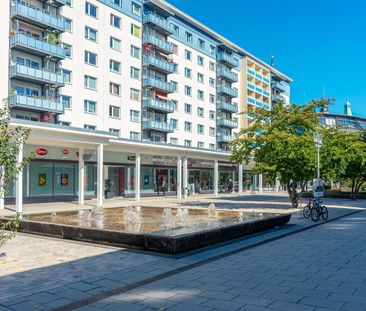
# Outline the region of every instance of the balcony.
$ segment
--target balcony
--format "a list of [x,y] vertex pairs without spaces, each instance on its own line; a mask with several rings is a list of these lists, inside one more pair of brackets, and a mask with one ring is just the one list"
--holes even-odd
[[254,77],[255,76],[255,72],[252,70],[248,68],[247,71],[247,73]]
[[47,84],[51,84],[60,87],[64,85],[64,81],[63,76],[59,73],[54,73],[40,69],[33,68],[23,65],[17,64],[10,67],[10,77],[15,78],[19,80],[24,80],[28,82]]
[[247,118],[251,120],[255,119],[254,118],[254,114],[250,112],[247,113]]
[[35,97],[31,97],[20,95],[15,95],[10,98],[9,105],[12,107],[18,107],[23,109],[27,109],[32,111],[43,112],[53,112],[59,114],[65,113],[64,112],[64,107],[62,103],[60,102],[55,101],[48,98]]
[[218,70],[218,77],[224,78],[232,83],[237,82],[238,80],[238,75],[234,72],[220,68]]
[[276,82],[272,84],[272,88],[277,90],[281,92],[287,93],[288,89],[288,86],[283,84],[279,82]]
[[166,35],[170,35],[173,34],[174,30],[173,29],[173,25],[166,19],[158,15],[153,12],[149,12],[145,14],[144,15],[143,21],[145,24],[149,24],[158,31]]
[[54,2],[60,5],[66,5],[66,0],[54,0]]
[[226,119],[220,118],[218,119],[217,120],[217,126],[222,126],[230,128],[237,128],[238,126],[238,122],[234,120],[230,119]]
[[174,104],[170,101],[164,101],[149,99],[144,99],[143,102],[143,108],[148,108],[165,113],[171,113],[175,111]]
[[238,95],[238,91],[237,89],[225,86],[222,86],[222,85],[218,87],[218,93],[224,94],[231,97],[237,97]]
[[247,100],[248,104],[253,104],[254,106],[256,102],[254,98],[248,97]]
[[247,83],[247,87],[252,90],[255,90],[255,86],[253,84],[249,83]]
[[144,56],[143,59],[143,64],[151,67],[158,71],[162,72],[166,74],[169,74],[174,72],[174,64],[163,59],[155,57],[156,56]]
[[145,43],[149,43],[155,46],[157,50],[158,50],[166,54],[173,54],[174,50],[174,45],[166,41],[160,39],[153,35],[143,35],[143,42]]
[[264,77],[263,78],[263,82],[267,83],[268,85],[270,82],[270,80],[268,78]]
[[227,64],[228,66],[232,68],[233,67],[238,67],[239,65],[239,60],[232,55],[222,51],[218,53],[217,59],[219,62],[223,62]]
[[15,48],[29,52],[30,49],[34,54],[44,56],[48,56],[50,55],[56,58],[60,58],[61,59],[65,58],[65,51],[63,47],[55,45],[27,36],[23,34],[16,34],[11,36],[10,43],[11,47]]
[[232,103],[222,102],[218,102],[217,105],[217,109],[234,113],[237,113],[238,111],[238,105]]
[[263,90],[259,87],[255,87],[255,91],[258,93],[263,94]]
[[27,5],[19,3],[17,3],[11,7],[11,18],[17,17],[17,18],[36,25],[42,27],[44,27],[63,32],[65,31],[65,26],[64,21],[61,16],[57,15],[52,15],[48,12],[43,10],[36,9]]
[[286,99],[281,95],[277,94],[273,94],[272,97],[272,101],[278,102],[282,102],[286,103]]
[[172,93],[174,92],[174,88],[173,84],[151,77],[149,78],[144,78],[143,81],[143,86],[149,88],[156,89],[165,93]]
[[268,91],[264,90],[263,91],[263,95],[269,97],[270,93]]
[[234,140],[234,136],[232,135],[218,135],[217,138],[217,142],[220,143],[228,143]]
[[173,133],[174,131],[174,129],[173,124],[166,122],[160,122],[152,120],[144,120],[142,124],[142,128],[145,130],[153,130],[168,133]]

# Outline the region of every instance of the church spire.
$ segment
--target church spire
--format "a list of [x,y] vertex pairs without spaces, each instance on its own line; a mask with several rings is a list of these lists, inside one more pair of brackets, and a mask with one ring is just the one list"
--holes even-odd
[[345,104],[344,109],[344,114],[347,115],[352,116],[351,104],[349,100],[348,95],[347,95]]

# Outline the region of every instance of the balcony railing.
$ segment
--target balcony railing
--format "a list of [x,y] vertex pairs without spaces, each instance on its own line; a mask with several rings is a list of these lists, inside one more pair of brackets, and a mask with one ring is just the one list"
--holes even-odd
[[162,101],[150,99],[144,99],[143,102],[143,107],[146,108],[150,108],[159,111],[163,112],[170,113],[174,112],[175,108],[173,103],[170,101]]
[[253,118],[254,120],[254,114],[249,112],[247,114],[247,118],[252,120]]
[[62,103],[48,98],[35,97],[31,97],[20,95],[15,95],[10,98],[10,99],[9,103],[11,107],[18,107],[27,109],[35,111],[50,112],[54,112],[59,114],[64,113],[64,107]]
[[255,99],[250,97],[248,97],[247,100],[249,104],[255,104]]
[[168,74],[169,73],[173,73],[174,71],[174,64],[165,60],[158,58],[154,56],[144,56],[143,59],[144,64],[150,66],[151,66],[158,70]]
[[288,91],[288,87],[279,82],[276,82],[272,84],[272,88],[279,90],[281,92],[286,92]]
[[61,16],[57,15],[53,15],[46,11],[34,8],[21,3],[17,3],[11,7],[11,17],[17,16],[39,26],[44,26],[64,32],[65,30],[65,25],[64,21]]
[[232,103],[222,102],[218,102],[217,104],[217,108],[221,110],[228,111],[233,113],[237,113],[238,111],[238,105]]
[[264,77],[263,76],[263,81],[268,84],[270,83],[270,80],[268,78]]
[[144,23],[150,23],[162,33],[166,34],[167,35],[171,34],[174,32],[173,27],[173,25],[166,19],[158,15],[153,12],[149,12],[145,14],[143,19]]
[[234,120],[228,119],[219,118],[218,120],[217,118],[217,125],[219,126],[223,126],[231,128],[237,128],[238,126],[238,122]]
[[270,95],[268,91],[264,90],[263,91],[263,95],[267,96],[268,98],[269,96]]
[[223,142],[228,143],[234,140],[234,136],[232,135],[218,135],[217,137],[217,141],[219,142]]
[[10,43],[12,47],[19,47],[23,49],[29,49],[38,54],[45,55],[50,55],[59,58],[65,58],[65,50],[62,46],[55,45],[39,40],[23,34],[16,34],[11,36]]
[[253,84],[249,83],[247,83],[247,87],[252,90],[255,90],[255,86]]
[[222,51],[223,52],[219,52],[217,57],[218,61],[224,62],[231,67],[237,67],[239,66],[239,62],[237,58],[236,58],[232,55]]
[[252,70],[248,68],[247,71],[250,75],[255,76],[255,72]]
[[158,79],[151,77],[149,78],[144,78],[143,81],[143,85],[144,87],[153,88],[157,89],[166,93],[173,93],[174,91],[174,85],[168,82],[162,81]]
[[142,126],[144,130],[154,130],[162,132],[170,133],[174,132],[174,128],[173,124],[166,122],[160,122],[153,120],[144,120]]
[[237,89],[225,86],[219,86],[218,89],[218,93],[222,93],[232,97],[237,97],[238,95],[238,91]]
[[238,80],[238,75],[234,72],[220,68],[218,70],[218,76],[221,77],[222,77],[232,82],[237,82]]
[[153,35],[143,35],[143,42],[152,44],[159,50],[167,54],[171,54],[174,52],[174,48],[173,44],[170,43],[162,40]]
[[40,69],[37,69],[29,67],[24,65],[17,64],[10,67],[10,75],[11,77],[15,77],[19,79],[24,78],[27,80],[30,80],[34,82],[41,82],[46,84],[52,84],[60,86],[64,85],[64,81],[63,76],[59,73],[54,73]]

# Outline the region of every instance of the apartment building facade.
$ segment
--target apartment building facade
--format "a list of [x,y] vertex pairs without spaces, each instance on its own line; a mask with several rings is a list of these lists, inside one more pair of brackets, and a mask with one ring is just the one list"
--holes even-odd
[[[41,128],[44,134],[48,130],[106,137],[117,145],[103,151],[105,166],[97,166],[98,149],[89,145],[82,148],[83,155],[74,141],[66,149],[62,139],[47,145],[36,138],[23,148],[25,153],[36,151],[36,158],[24,174],[25,196],[80,195],[80,181],[86,178],[85,191],[91,195],[97,194],[98,185],[105,179],[113,180],[113,193],[117,195],[139,191],[154,192],[161,183],[167,184],[167,190],[175,191],[189,184],[194,191],[214,190],[221,177],[215,175],[215,157],[226,160],[221,163],[222,179],[236,178],[245,183],[246,179],[238,175],[237,166],[230,162],[229,144],[241,127],[247,126],[251,119],[251,110],[260,107],[271,109],[272,101],[280,99],[289,102],[291,79],[166,2],[157,0],[2,0],[0,6],[0,17],[10,22],[0,30],[0,43],[10,48],[1,49],[0,70],[10,79],[0,86],[0,98],[7,98],[14,122]],[[176,153],[151,154],[157,144],[177,149]],[[135,145],[142,147],[142,173],[136,169]],[[177,180],[181,173],[177,163],[178,156],[189,166],[180,184]],[[80,178],[80,157],[90,164],[85,165],[84,178]],[[127,144],[123,150],[118,147],[118,140]],[[14,196],[16,187],[8,195]],[[46,186],[40,181],[46,177]]]

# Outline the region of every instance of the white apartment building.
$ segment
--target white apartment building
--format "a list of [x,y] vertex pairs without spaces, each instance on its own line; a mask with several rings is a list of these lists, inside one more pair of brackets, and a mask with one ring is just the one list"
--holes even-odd
[[[250,122],[250,111],[256,107],[271,109],[272,100],[283,100],[289,103],[291,79],[163,0],[2,0],[0,4],[0,17],[9,24],[0,28],[0,41],[3,47],[0,52],[0,71],[10,79],[0,85],[0,97],[8,99],[14,124],[22,124],[33,129],[30,141],[24,148],[25,154],[36,150],[36,157],[23,174],[23,179],[9,191],[9,198],[14,197],[23,181],[22,197],[39,199],[81,196],[96,196],[101,200],[104,190],[103,179],[111,181],[113,195],[152,193],[161,188],[182,195],[181,191],[218,191],[218,183],[226,183],[230,179],[238,180],[239,188],[255,183],[247,170],[231,163],[228,145],[236,133]],[[246,110],[249,114],[237,114]]]

